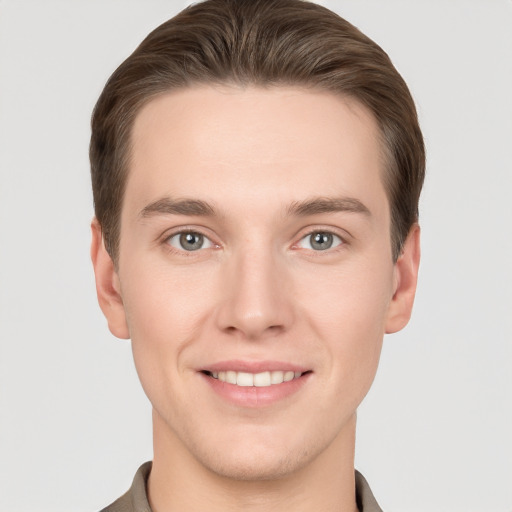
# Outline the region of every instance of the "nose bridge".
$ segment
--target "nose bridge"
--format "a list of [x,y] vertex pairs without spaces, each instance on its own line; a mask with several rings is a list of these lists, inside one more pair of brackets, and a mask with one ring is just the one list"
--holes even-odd
[[252,339],[285,330],[291,321],[291,309],[290,298],[287,293],[286,278],[282,262],[269,243],[256,243],[252,241],[232,254],[225,269],[225,281],[226,285],[220,307],[219,316],[220,327],[225,331],[236,332],[248,338]]

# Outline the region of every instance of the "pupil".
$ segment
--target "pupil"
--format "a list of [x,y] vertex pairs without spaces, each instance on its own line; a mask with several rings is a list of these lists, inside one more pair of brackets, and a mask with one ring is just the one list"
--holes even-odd
[[191,251],[197,250],[201,248],[203,244],[203,235],[196,233],[185,233],[180,236],[180,243],[182,247],[186,250]]
[[314,249],[323,250],[329,249],[332,245],[333,239],[332,235],[328,233],[315,233],[312,237],[311,245]]

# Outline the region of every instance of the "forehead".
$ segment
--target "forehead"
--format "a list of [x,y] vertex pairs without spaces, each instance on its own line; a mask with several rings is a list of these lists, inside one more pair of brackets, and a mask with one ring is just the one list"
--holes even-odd
[[284,201],[302,200],[305,195],[326,196],[333,194],[347,196],[362,195],[367,201],[374,202],[384,195],[381,177],[383,166],[379,132],[375,119],[364,107],[355,101],[326,92],[290,87],[269,88],[222,86],[199,86],[170,92],[152,100],[140,110],[133,127],[130,166],[125,200],[129,208],[141,208],[149,202],[164,196],[195,197],[215,203],[238,202],[240,207],[259,198],[270,206],[271,198]]

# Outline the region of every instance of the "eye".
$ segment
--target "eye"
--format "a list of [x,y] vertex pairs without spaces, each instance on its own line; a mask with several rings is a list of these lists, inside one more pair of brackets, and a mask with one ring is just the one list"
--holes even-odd
[[302,248],[317,251],[324,251],[343,244],[343,240],[338,236],[332,233],[324,231],[314,231],[303,238],[299,241],[298,246]]
[[200,233],[196,232],[188,231],[174,234],[167,239],[167,243],[173,247],[177,249],[186,251],[190,252],[193,251],[197,251],[201,249],[206,249],[212,247],[212,242],[206,237]]

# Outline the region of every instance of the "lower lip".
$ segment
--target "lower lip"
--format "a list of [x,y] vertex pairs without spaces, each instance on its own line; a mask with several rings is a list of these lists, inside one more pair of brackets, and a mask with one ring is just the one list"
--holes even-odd
[[203,373],[198,374],[204,379],[214,392],[225,400],[234,405],[241,407],[249,407],[254,408],[268,406],[285,399],[296,393],[302,388],[309,378],[312,373],[307,373],[298,378],[295,378],[290,381],[265,387],[249,386],[245,387],[227,383]]

